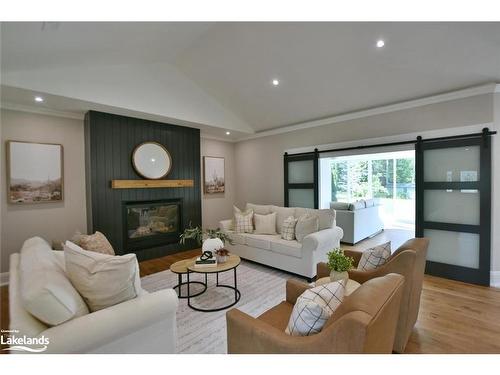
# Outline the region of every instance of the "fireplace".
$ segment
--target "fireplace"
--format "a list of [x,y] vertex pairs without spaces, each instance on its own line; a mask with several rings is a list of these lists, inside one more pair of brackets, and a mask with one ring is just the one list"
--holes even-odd
[[126,251],[133,251],[175,243],[179,242],[179,236],[184,229],[182,223],[182,199],[163,199],[165,200],[124,202],[123,207],[124,239],[124,243]]

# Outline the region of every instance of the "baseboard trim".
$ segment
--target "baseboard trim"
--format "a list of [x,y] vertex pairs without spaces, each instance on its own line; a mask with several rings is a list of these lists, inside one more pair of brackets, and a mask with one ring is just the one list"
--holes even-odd
[[0,273],[0,286],[8,285],[9,283],[9,272],[2,272],[4,273]]
[[500,288],[500,271],[490,271],[490,286],[493,287]]

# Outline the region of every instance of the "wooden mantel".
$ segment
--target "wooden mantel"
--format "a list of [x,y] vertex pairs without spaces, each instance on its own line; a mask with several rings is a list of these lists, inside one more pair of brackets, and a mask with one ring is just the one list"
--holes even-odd
[[158,180],[111,180],[111,187],[114,189],[128,189],[151,188],[171,188],[190,187],[194,187],[194,180]]

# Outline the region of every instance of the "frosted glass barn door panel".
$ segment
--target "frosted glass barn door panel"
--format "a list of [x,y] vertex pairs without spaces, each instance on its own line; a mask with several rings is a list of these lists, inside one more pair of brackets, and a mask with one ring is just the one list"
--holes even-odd
[[460,147],[424,150],[424,182],[466,182],[479,181],[480,157],[480,146],[464,146]]
[[425,190],[424,195],[424,221],[441,222],[457,224],[480,225],[480,196],[478,190]]
[[305,160],[301,161],[292,161],[288,163],[288,183],[292,184],[301,183],[314,183],[314,160]]
[[427,256],[427,260],[442,263],[477,269],[479,266],[479,235],[475,233],[465,233],[436,230],[431,230],[425,229],[424,236],[429,238],[430,242]]
[[314,189],[289,189],[289,207],[295,207],[314,208]]

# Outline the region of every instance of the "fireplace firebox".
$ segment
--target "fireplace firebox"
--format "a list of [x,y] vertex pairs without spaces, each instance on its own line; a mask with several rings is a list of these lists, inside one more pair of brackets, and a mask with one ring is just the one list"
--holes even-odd
[[123,203],[124,243],[126,251],[133,251],[175,243],[179,242],[179,236],[184,229],[182,223],[182,199],[165,199],[153,201],[136,201]]

